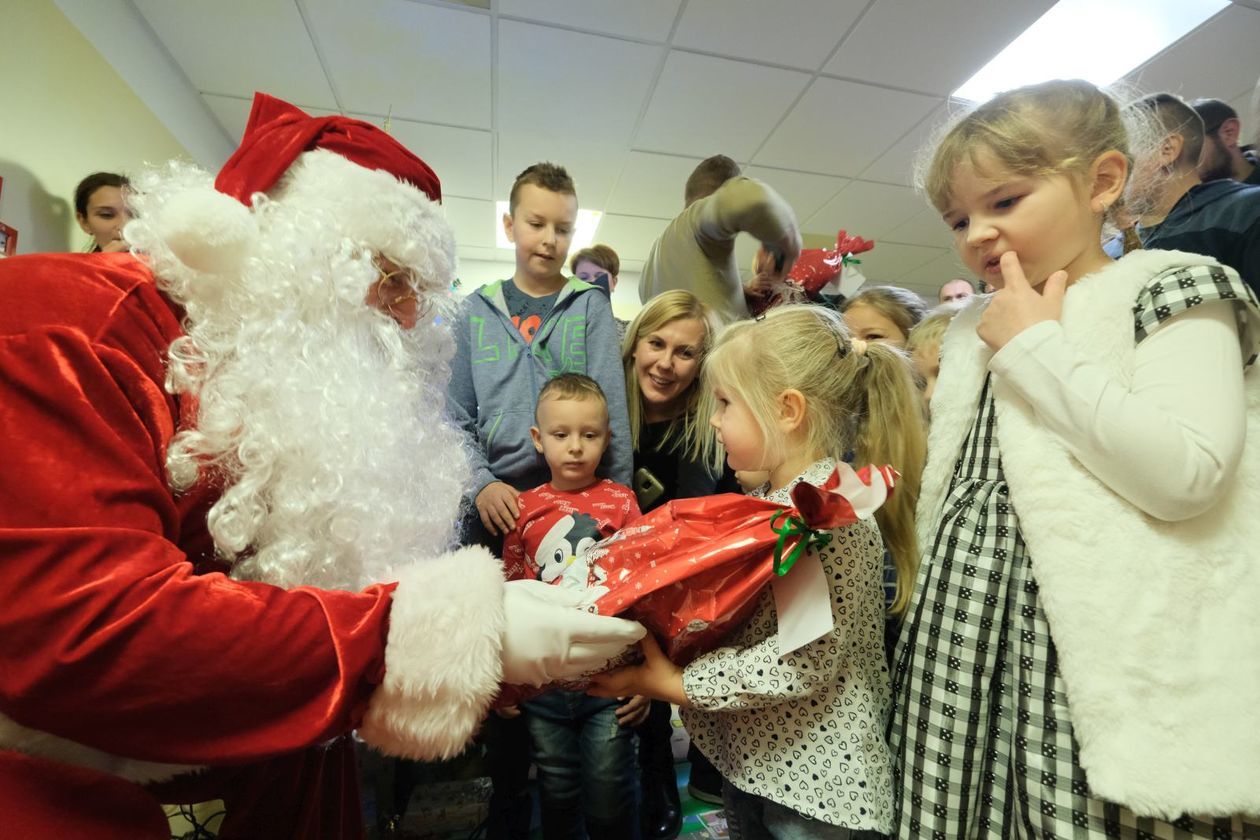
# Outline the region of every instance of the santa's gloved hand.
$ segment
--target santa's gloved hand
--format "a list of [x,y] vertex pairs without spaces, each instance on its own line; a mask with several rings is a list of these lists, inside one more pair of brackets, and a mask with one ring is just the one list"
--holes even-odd
[[504,683],[540,686],[556,680],[575,678],[599,668],[645,635],[645,629],[637,622],[592,614],[581,609],[584,592],[531,580],[521,580],[504,583],[504,623],[501,657]]

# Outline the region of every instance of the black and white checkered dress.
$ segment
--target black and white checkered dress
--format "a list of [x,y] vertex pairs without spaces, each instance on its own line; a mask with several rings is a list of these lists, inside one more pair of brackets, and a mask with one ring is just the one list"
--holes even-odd
[[[1184,817],[1172,823],[1137,816],[1124,807],[1092,797],[1080,764],[1063,680],[1058,671],[1057,655],[997,450],[996,415],[990,380],[986,378],[975,421],[958,457],[933,544],[926,549],[897,649],[890,739],[893,755],[903,760],[896,808],[900,838],[963,838],[1260,838],[1260,824],[1244,826],[1239,818],[1205,821]],[[1134,308],[1136,337],[1139,342],[1170,318],[1208,300],[1248,299],[1249,290],[1217,271],[1223,283],[1180,284],[1166,277],[1146,287]]]

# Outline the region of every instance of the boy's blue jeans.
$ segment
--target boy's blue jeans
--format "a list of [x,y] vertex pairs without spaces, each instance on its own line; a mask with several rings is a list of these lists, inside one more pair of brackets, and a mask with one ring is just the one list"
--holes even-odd
[[542,825],[544,840],[579,840],[585,836],[599,840],[638,837],[638,821],[636,808],[638,779],[634,728],[618,726],[614,711],[623,701],[594,698],[580,692],[554,690],[522,704],[534,750],[542,814]]

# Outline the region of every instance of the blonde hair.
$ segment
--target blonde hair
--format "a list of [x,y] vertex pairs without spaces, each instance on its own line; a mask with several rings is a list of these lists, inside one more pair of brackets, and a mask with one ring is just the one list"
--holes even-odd
[[535,418],[537,423],[538,408],[546,400],[597,400],[604,408],[607,416],[607,406],[606,397],[600,385],[592,378],[583,374],[569,372],[559,374],[547,381],[542,388],[536,401]]
[[[1099,156],[1114,149],[1125,155],[1131,171],[1133,162],[1130,145],[1131,124],[1126,124],[1127,115],[1112,96],[1083,80],[1056,80],[1004,92],[966,113],[949,127],[928,156],[919,158],[915,182],[937,209],[943,212],[952,201],[952,185],[958,166],[965,163],[982,172],[985,156],[1020,177],[1043,177],[1053,175],[1083,176]],[[1108,210],[1110,214],[1119,210],[1119,202]]]
[[842,317],[828,308],[811,305],[787,305],[769,310],[763,319],[733,323],[720,334],[703,370],[707,396],[716,386],[745,403],[762,433],[770,458],[783,457],[785,442],[773,424],[780,394],[791,388],[805,396],[805,450],[840,461],[852,450],[858,463],[890,464],[902,474],[895,492],[875,516],[897,572],[897,593],[891,610],[896,615],[906,610],[919,560],[913,517],[926,453],[926,434],[922,402],[908,358],[901,351],[877,342],[867,343],[861,353],[852,343]]
[[953,319],[967,304],[966,300],[947,302],[936,307],[910,331],[906,346],[906,352],[912,354],[919,348],[940,343]]
[[844,303],[841,308],[842,313],[858,305],[868,306],[890,321],[908,338],[911,331],[927,313],[928,307],[918,295],[904,288],[892,286],[873,286],[862,289]]
[[[642,393],[635,367],[634,353],[639,341],[676,320],[695,319],[703,325],[704,331],[699,352],[698,364],[702,366],[719,328],[719,323],[713,311],[695,295],[684,290],[671,290],[652,297],[627,328],[622,343],[622,359],[625,378],[632,450],[638,450],[642,430],[646,424]],[[692,456],[703,456],[716,452],[716,440],[707,422],[707,416],[699,417],[700,375],[687,388],[684,412],[671,421],[661,442],[662,448],[685,451]]]

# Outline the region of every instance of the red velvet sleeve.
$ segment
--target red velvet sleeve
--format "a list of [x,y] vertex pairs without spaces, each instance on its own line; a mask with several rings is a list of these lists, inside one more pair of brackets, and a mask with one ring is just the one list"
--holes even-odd
[[124,350],[74,327],[57,326],[0,336],[0,670],[0,711],[19,723],[124,757],[182,764],[206,764],[250,760],[309,745],[356,727],[374,687],[382,681],[392,587],[374,587],[362,593],[292,590],[234,581],[219,574],[196,575],[180,546],[180,510],[164,479],[163,457],[173,426],[172,403],[161,387],[161,357]]

